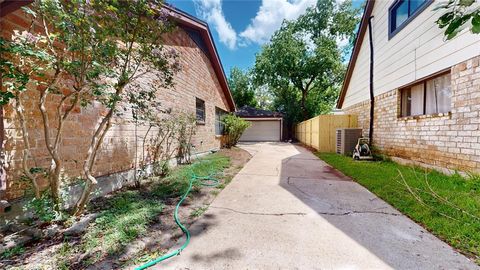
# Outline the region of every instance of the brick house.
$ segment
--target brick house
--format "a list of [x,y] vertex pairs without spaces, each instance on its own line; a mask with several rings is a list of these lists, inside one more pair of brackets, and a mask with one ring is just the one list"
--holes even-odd
[[[414,1],[410,0],[367,1],[337,106],[345,113],[357,115],[365,136],[369,136],[370,112],[370,76],[372,76],[374,99],[373,144],[388,155],[429,167],[467,171],[480,171],[480,65],[480,36],[465,30],[452,40],[446,42],[443,32],[435,22],[441,15],[441,11],[432,11],[436,5],[433,0]],[[369,26],[369,18],[371,23],[372,45],[370,45]],[[373,73],[370,72],[371,60],[373,65]],[[373,58],[370,57],[373,46]]]
[[[158,90],[158,97],[163,108],[171,109],[172,113],[180,112],[196,115],[196,130],[192,142],[196,147],[195,151],[204,152],[221,147],[219,115],[235,111],[235,105],[230,92],[220,59],[207,23],[174,8],[164,7],[176,22],[177,28],[165,37],[165,45],[167,49],[174,48],[179,54],[180,70],[175,76],[173,88]],[[100,178],[100,182],[122,173],[132,171],[136,158],[141,150],[135,147],[136,142],[145,134],[147,127],[134,125],[128,115],[115,118],[114,124],[106,136],[94,168],[95,176]],[[82,176],[82,164],[85,158],[88,144],[98,120],[97,116],[106,109],[99,104],[94,104],[90,106],[77,108],[65,124],[65,132],[60,151],[65,163],[64,177],[68,180]],[[0,200],[10,200],[24,196],[28,184],[20,180],[20,171],[22,143],[19,127],[13,109],[9,105],[2,108],[0,122],[1,145],[5,160],[2,166]],[[37,89],[28,89],[24,102],[32,146],[32,153],[42,166],[48,166],[49,162],[42,132],[40,115],[33,103],[38,97]],[[7,39],[11,37],[13,30],[23,30],[28,26],[24,12],[19,7],[33,1],[0,1],[0,34]]]

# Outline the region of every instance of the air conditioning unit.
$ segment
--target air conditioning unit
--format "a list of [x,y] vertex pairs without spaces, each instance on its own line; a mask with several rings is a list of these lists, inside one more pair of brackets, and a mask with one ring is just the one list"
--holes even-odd
[[345,128],[341,129],[337,129],[336,132],[336,153],[344,155],[350,155],[353,151],[358,141],[358,139],[362,137],[362,129],[360,128]]

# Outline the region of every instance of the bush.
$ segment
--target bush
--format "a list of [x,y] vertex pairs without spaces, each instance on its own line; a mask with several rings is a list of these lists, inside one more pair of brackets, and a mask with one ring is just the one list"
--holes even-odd
[[238,143],[239,140],[244,131],[250,126],[249,122],[241,118],[231,114],[226,116],[225,116],[223,120],[224,124],[224,132],[226,136],[225,141],[225,145],[223,145],[227,148],[230,148]]

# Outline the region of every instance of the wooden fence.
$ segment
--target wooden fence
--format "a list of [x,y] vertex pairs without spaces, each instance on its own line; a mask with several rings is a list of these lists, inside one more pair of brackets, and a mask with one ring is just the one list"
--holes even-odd
[[321,152],[336,152],[336,129],[343,128],[354,128],[358,127],[357,115],[320,115],[297,124],[295,128],[295,133],[297,140],[304,144],[314,148]]

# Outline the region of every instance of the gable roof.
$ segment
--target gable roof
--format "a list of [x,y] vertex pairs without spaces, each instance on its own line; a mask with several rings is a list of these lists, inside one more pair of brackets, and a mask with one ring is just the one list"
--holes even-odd
[[254,108],[246,105],[242,107],[236,112],[236,116],[242,117],[249,118],[247,117],[256,118],[278,118],[282,117],[282,113],[272,111]]
[[346,73],[337,103],[337,108],[341,109],[345,98],[346,92],[348,88],[350,81],[360,49],[362,43],[368,26],[368,21],[372,13],[373,7],[376,0],[367,0],[364,10],[361,22],[356,36],[353,50],[350,59]]
[[177,24],[183,28],[186,28],[187,32],[191,29],[195,30],[199,32],[203,42],[199,43],[195,38],[192,38],[203,51],[204,51],[211,62],[214,70],[216,74],[225,96],[226,97],[231,109],[230,111],[235,111],[236,109],[234,101],[230,91],[224,70],[214,42],[211,32],[207,23],[189,14],[174,7],[168,5],[164,5],[164,9],[168,12],[171,17]]
[[[169,5],[164,5],[163,7],[167,12],[171,19],[172,19],[181,27],[187,31],[194,41],[210,60],[218,80],[232,112],[236,110],[235,104],[229,88],[226,76],[211,33],[211,32],[207,23],[187,13]],[[33,0],[13,1],[0,0],[0,17],[4,16],[20,8],[33,2]],[[202,40],[195,38],[196,34],[192,35],[191,30],[195,31],[199,34],[198,38]]]
[[0,17],[2,17],[18,9],[23,6],[24,6],[33,2],[35,0],[25,0],[21,1],[9,0],[0,0]]

